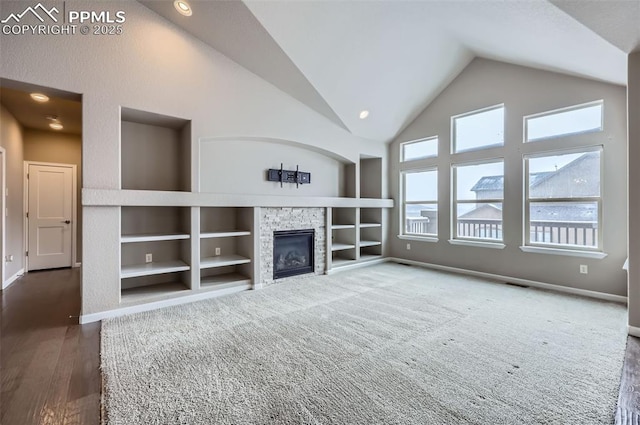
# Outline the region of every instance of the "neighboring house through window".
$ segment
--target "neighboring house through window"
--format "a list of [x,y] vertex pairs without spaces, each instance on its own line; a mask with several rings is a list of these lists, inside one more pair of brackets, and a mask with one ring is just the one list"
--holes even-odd
[[438,233],[438,199],[437,168],[425,170],[413,170],[402,172],[402,186],[403,204],[402,211],[403,217],[402,221],[403,225],[402,234],[418,236],[436,237]]
[[493,160],[477,164],[457,164],[453,166],[454,190],[454,204],[453,233],[456,239],[476,239],[494,241],[503,241],[502,209],[504,193],[504,165],[502,160]]
[[525,156],[526,181],[525,210],[525,228],[529,229],[525,245],[553,246],[563,248],[599,249],[601,245],[600,225],[602,205],[601,194],[601,147],[588,150],[530,155]]

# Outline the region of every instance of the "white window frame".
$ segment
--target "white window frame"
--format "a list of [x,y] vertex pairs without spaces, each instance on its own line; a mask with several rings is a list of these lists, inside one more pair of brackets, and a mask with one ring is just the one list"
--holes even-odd
[[[524,211],[523,234],[524,246],[520,248],[524,251],[535,252],[534,249],[548,249],[556,251],[558,253],[566,252],[566,254],[583,252],[590,253],[603,253],[603,211],[602,202],[603,194],[604,162],[603,158],[604,152],[604,147],[600,145],[568,149],[564,149],[532,153],[523,155],[524,182]],[[530,198],[529,192],[530,188],[529,159],[568,154],[595,152],[600,151],[600,195],[587,197],[539,198]],[[530,213],[530,205],[532,202],[537,203],[550,203],[565,202],[574,203],[597,202],[598,223],[597,236],[598,246],[594,247],[579,245],[540,243],[531,242]]]
[[[523,143],[534,143],[546,140],[592,133],[600,132],[604,130],[604,100],[598,100],[589,102],[556,109],[539,113],[528,115],[523,117]],[[528,130],[529,120],[546,116],[554,115],[575,110],[585,109],[599,104],[601,107],[600,128],[588,130],[567,133],[552,135],[553,136],[542,137],[529,140],[528,137]]]
[[[451,119],[451,154],[457,154],[476,151],[493,148],[502,147],[505,145],[505,137],[503,136],[503,142],[495,144],[487,145],[461,150],[456,150],[456,140],[457,136],[456,125],[456,120],[469,116],[475,115],[497,109],[503,109],[505,114],[506,112],[505,103],[501,103],[499,104],[479,109],[452,116]],[[506,119],[503,118],[503,135],[505,131],[505,125]]]
[[[503,194],[502,198],[459,200],[457,198],[458,185],[457,184],[457,168],[469,166],[498,163],[503,163],[503,177],[504,171],[505,157],[499,157],[497,158],[490,158],[481,160],[457,163],[451,164],[451,239],[449,242],[453,244],[459,244],[469,242],[473,243],[479,246],[483,245],[485,246],[496,245],[503,249],[504,233],[504,196],[505,190],[503,186]],[[493,203],[499,203],[503,205],[502,228],[501,239],[491,238],[483,238],[458,236],[458,223],[457,204],[491,204]],[[506,178],[504,181],[506,187]]]
[[[437,135],[400,143],[400,162],[402,163],[416,161],[424,159],[432,158],[436,158],[438,155],[439,147],[438,145],[439,141],[439,137]],[[436,140],[436,153],[432,155],[427,155],[413,158],[409,159],[406,159],[404,153],[404,147],[408,145],[424,142],[433,141],[431,140]]]
[[[438,238],[438,230],[436,227],[436,233],[410,233],[406,232],[406,205],[413,205],[417,204],[422,205],[435,205],[439,215],[439,208],[437,196],[435,200],[406,201],[406,175],[411,174],[425,172],[436,172],[437,185],[439,185],[438,166],[433,166],[431,167],[419,168],[415,169],[403,170],[400,172],[401,176],[401,198],[400,221],[400,228],[399,237],[408,237],[420,239],[429,239],[433,240]],[[436,194],[438,194],[438,188],[436,188]]]

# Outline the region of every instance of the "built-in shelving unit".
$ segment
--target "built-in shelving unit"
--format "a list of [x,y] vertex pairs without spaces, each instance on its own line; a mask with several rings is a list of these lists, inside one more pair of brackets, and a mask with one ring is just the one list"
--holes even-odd
[[382,257],[383,229],[383,208],[360,208],[360,222],[359,220],[360,236],[359,244],[360,252],[360,260],[365,261]]
[[[260,194],[240,193],[232,188],[226,193],[210,193],[202,191],[200,166],[197,151],[201,134],[193,135],[191,121],[182,117],[173,117],[125,107],[120,108],[120,185],[110,189],[82,189],[83,207],[113,207],[100,210],[112,219],[104,224],[117,229],[116,210],[120,213],[119,264],[110,259],[107,267],[112,268],[100,282],[100,292],[106,299],[88,308],[89,314],[105,310],[138,311],[262,287],[260,250],[266,241],[260,241],[260,209],[277,207],[292,208],[323,208],[326,212],[326,271],[349,268],[363,262],[382,258],[385,246],[386,209],[393,207],[393,200],[382,198],[385,194],[382,176],[385,171],[382,158],[369,156],[344,157],[336,153],[339,164],[328,167],[300,164],[301,169],[312,171],[315,178],[337,185],[337,190],[326,190],[327,196],[297,196],[285,191],[281,194]],[[106,260],[113,251],[113,245],[107,241],[101,249]],[[119,277],[119,289],[111,285],[112,276]],[[233,175],[228,182],[233,186]],[[93,208],[89,216],[99,209]]]
[[331,208],[327,210],[327,214],[331,214],[331,235],[330,239],[331,243],[331,253],[332,257],[331,262],[333,268],[339,267],[357,261],[357,208]]
[[120,270],[121,286],[121,303],[152,300],[191,288],[191,280],[188,272],[191,268],[190,243],[190,208],[172,207],[130,207],[121,207],[121,265]]
[[[357,169],[356,196],[359,202],[357,206],[351,207],[338,207],[328,208],[328,222],[330,226],[328,233],[329,244],[328,249],[332,254],[330,259],[327,263],[329,271],[335,270],[382,258],[384,246],[384,223],[386,222],[385,207],[381,205],[376,205],[376,201],[382,201],[383,191],[382,177],[383,167],[382,158],[377,157],[361,156]],[[353,170],[345,169],[345,186],[353,174]]]
[[254,256],[253,235],[254,208],[241,208],[231,207],[227,208],[205,207],[200,209],[200,249],[201,253],[200,264],[200,288],[209,290],[218,288],[241,287],[250,287],[253,279],[252,261]]

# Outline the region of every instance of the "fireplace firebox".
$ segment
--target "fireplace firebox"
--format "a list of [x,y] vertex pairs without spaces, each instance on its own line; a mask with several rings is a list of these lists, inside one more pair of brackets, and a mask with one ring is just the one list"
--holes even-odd
[[274,231],[274,240],[273,238],[274,250],[273,277],[276,279],[314,272],[314,239],[315,233],[314,229],[306,229],[304,230]]

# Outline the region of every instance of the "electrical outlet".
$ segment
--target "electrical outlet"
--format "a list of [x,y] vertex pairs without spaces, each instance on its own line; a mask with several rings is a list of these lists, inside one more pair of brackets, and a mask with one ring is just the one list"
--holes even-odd
[[406,244],[406,249],[409,250],[411,250],[411,244],[409,243]]
[[145,258],[146,263],[151,263],[153,261],[152,256],[152,254],[151,253],[147,253],[145,257]]
[[221,255],[221,249],[220,247],[216,247],[215,250],[215,255],[217,256]]
[[5,256],[5,261],[8,262],[13,262],[14,260],[14,256],[12,255],[9,255]]
[[588,274],[588,266],[586,265],[580,265],[579,270],[581,274]]

